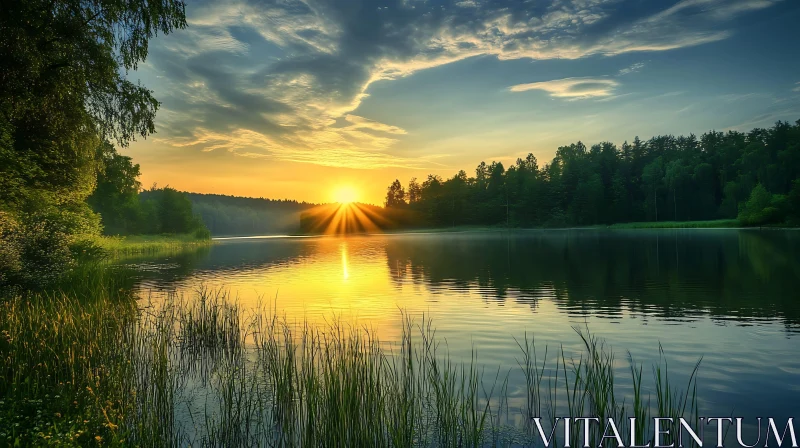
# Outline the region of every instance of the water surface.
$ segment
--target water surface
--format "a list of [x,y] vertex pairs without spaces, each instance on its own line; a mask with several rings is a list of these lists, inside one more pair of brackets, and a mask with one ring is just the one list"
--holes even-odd
[[514,339],[534,334],[537,345],[579,354],[582,347],[573,327],[587,328],[614,347],[622,378],[628,373],[627,351],[644,366],[645,376],[650,376],[649,366],[658,360],[659,343],[663,345],[674,380],[683,385],[695,363],[702,357],[699,380],[700,415],[717,416],[797,418],[800,389],[800,231],[706,229],[638,230],[566,230],[471,232],[299,238],[277,237],[222,239],[206,251],[138,262],[141,289],[157,297],[165,292],[187,293],[201,286],[228,289],[245,308],[269,302],[289,318],[319,321],[334,316],[346,322],[373,328],[387,342],[401,334],[401,308],[413,316],[429,315],[453,357],[467,359],[474,348],[484,366],[509,372],[509,395],[523,397],[523,380],[516,368],[520,352]]

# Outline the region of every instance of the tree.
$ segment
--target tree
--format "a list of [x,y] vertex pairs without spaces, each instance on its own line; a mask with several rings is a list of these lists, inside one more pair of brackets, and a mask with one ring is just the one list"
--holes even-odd
[[752,191],[749,198],[746,202],[740,209],[738,219],[747,225],[761,225],[779,222],[784,218],[784,208],[786,200],[785,196],[770,194],[764,186],[759,183]]
[[417,177],[413,177],[409,182],[408,189],[408,203],[411,204],[418,202],[421,198],[421,187],[416,178]]
[[[692,178],[683,160],[679,159],[668,163],[666,166],[664,180],[667,187],[672,193],[673,210],[673,220],[677,221],[679,220],[678,209],[678,191],[684,192],[691,182]],[[685,209],[683,205],[680,208]],[[683,215],[684,219],[687,216]]]
[[630,220],[630,196],[624,176],[620,172],[616,172],[612,179],[612,202],[613,206],[612,213],[612,222],[626,222]]
[[635,138],[631,144],[624,143],[619,150],[610,141],[597,144],[588,149],[582,142],[559,147],[552,161],[540,168],[535,157],[530,153],[505,170],[501,162],[480,162],[473,178],[462,171],[445,182],[433,174],[421,185],[418,193],[411,194],[413,182],[409,186],[412,207],[431,225],[448,225],[469,224],[492,225],[504,223],[521,226],[558,226],[650,220],[689,220],[736,217],[741,204],[745,223],[800,221],[800,144],[800,120],[792,125],[782,122],[769,129],[755,129],[747,133],[732,131],[725,133],[712,131],[699,136],[657,136],[645,141]]
[[101,147],[99,157],[102,167],[97,176],[97,185],[94,191],[87,201],[92,208],[101,215],[104,231],[108,234],[126,234],[142,232],[144,230],[141,222],[143,218],[138,196],[141,185],[137,178],[140,174],[139,164],[133,164],[130,157],[119,155],[111,144],[106,143]]
[[598,223],[603,200],[603,188],[601,178],[599,174],[594,174],[588,179],[581,181],[576,189],[570,208],[570,214],[574,223],[580,225],[589,225]]
[[159,32],[166,34],[185,26],[184,3],[180,0],[70,0],[57,2],[46,0],[27,0],[4,4],[4,11],[0,18],[0,128],[7,137],[0,139],[0,203],[21,204],[31,190],[38,190],[56,202],[85,199],[93,190],[96,148],[107,138],[123,146],[138,136],[145,137],[154,131],[154,119],[158,103],[149,90],[126,79],[122,73],[133,68],[146,57],[149,39]]
[[652,209],[654,220],[658,222],[658,193],[664,177],[664,170],[662,157],[658,156],[655,160],[644,167],[642,174],[642,178],[643,188],[646,193],[645,206],[646,212],[649,213]]
[[796,225],[800,225],[800,179],[795,179],[792,183],[792,187],[787,197],[787,213],[791,224]]
[[208,237],[208,231],[199,216],[194,213],[193,207],[188,195],[168,186],[160,189],[155,187],[144,191],[139,195],[142,206],[142,213],[148,226],[143,229],[143,233],[192,234],[200,238]]
[[[69,267],[63,248],[72,249],[100,231],[99,218],[85,202],[96,186],[97,173],[105,170],[103,157],[109,141],[124,146],[137,137],[145,137],[155,131],[154,118],[159,104],[148,89],[127,79],[125,73],[146,59],[149,39],[159,33],[167,34],[186,25],[183,0],[26,0],[4,2],[0,22],[0,206],[6,225],[0,235],[0,245],[20,248],[16,255],[0,257],[4,260],[18,260],[22,266],[46,266],[52,278]],[[0,278],[7,266],[0,260]]]
[[716,217],[717,205],[715,198],[716,183],[716,178],[714,170],[711,164],[707,163],[698,163],[694,167],[691,179],[693,186],[693,192],[691,199],[690,217],[693,219],[712,219]]
[[406,205],[405,198],[405,192],[402,185],[399,180],[396,179],[387,189],[387,194],[385,202],[385,207],[391,207],[395,208],[400,207]]

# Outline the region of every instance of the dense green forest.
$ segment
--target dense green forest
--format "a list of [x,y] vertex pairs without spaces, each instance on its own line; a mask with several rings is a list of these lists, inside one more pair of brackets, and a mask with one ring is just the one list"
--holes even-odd
[[590,225],[645,221],[689,221],[737,218],[742,225],[800,224],[800,120],[793,125],[781,121],[768,129],[754,129],[749,132],[708,132],[700,136],[658,136],[646,141],[635,138],[632,143],[624,142],[621,147],[607,141],[588,147],[580,142],[559,148],[552,162],[540,166],[532,153],[506,169],[501,162],[481,163],[472,178],[463,170],[447,180],[431,174],[422,183],[413,178],[405,188],[397,179],[387,189],[385,207],[419,212],[420,225],[446,226],[465,225],[555,226]]
[[4,3],[0,21],[0,67],[0,284],[43,284],[73,269],[83,258],[101,255],[96,241],[101,234],[158,233],[194,233],[202,237],[208,234],[193,212],[186,196],[168,187],[139,196],[139,166],[117,153],[115,147],[124,147],[137,138],[144,138],[155,132],[154,118],[160,104],[147,88],[128,79],[126,74],[146,59],[149,39],[158,34],[167,34],[186,26],[184,2],[178,0],[136,1],[103,0],[54,2],[43,0]]
[[185,193],[191,202],[192,207],[213,235],[242,235],[287,234],[296,233],[300,227],[300,215],[316,205],[287,199],[281,200],[243,197],[215,194]]
[[118,154],[110,144],[106,144],[98,158],[102,163],[102,167],[98,172],[95,189],[86,200],[93,210],[100,215],[103,232],[108,235],[161,234],[193,233],[200,238],[208,237],[208,232],[199,216],[193,211],[192,204],[187,195],[167,186],[159,189],[155,185],[148,190],[142,190],[138,178],[140,174],[139,164],[133,164],[131,158]]

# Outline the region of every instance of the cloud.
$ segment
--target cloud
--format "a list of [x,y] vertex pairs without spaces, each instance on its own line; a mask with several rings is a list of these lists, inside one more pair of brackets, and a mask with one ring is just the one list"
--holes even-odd
[[795,85],[797,86],[793,88],[792,91],[796,92],[800,92],[800,82],[797,82]]
[[768,98],[772,95],[765,93],[754,93],[756,92],[749,93],[744,92],[740,93],[734,93],[719,95],[718,99],[727,102],[735,102],[749,99],[762,98]]
[[646,64],[639,62],[641,63],[635,63],[628,67],[622,69],[618,72],[618,76],[622,76],[637,72],[641,70],[645,65]]
[[358,116],[350,114],[346,114],[345,119],[352,124],[349,128],[353,129],[357,129],[361,128],[366,129],[393,134],[407,134],[405,130],[398,127],[385,124]]
[[542,90],[547,92],[553,97],[575,99],[583,99],[595,97],[606,97],[612,95],[614,88],[619,85],[616,80],[601,78],[567,78],[542,82],[515,85],[509,89],[513,92],[522,92],[530,90]]
[[312,141],[308,139],[309,134],[300,133],[289,140],[274,137],[264,133],[242,129],[222,133],[211,129],[198,128],[191,137],[165,140],[173,146],[195,148],[202,151],[227,151],[240,156],[255,158],[274,158],[279,160],[315,164],[336,167],[380,168],[393,167],[420,168],[425,165],[424,161],[394,156],[375,151],[366,151],[361,148],[365,146],[384,149],[394,143],[393,139],[377,138],[365,133],[339,132],[334,131],[314,133]]
[[[401,157],[389,158],[392,147],[406,131],[402,129],[354,115],[374,81],[398,79],[426,69],[481,55],[491,55],[501,60],[524,59],[573,59],[588,56],[675,49],[721,40],[731,35],[731,21],[739,15],[773,5],[779,0],[688,0],[664,2],[642,2],[638,0],[555,0],[531,3],[514,0],[227,0],[198,0],[187,7],[188,29],[152,42],[149,60],[141,68],[156,80],[153,87],[163,105],[158,117],[159,138],[166,142],[206,150],[224,149],[235,153],[327,164],[347,154],[348,159],[335,162],[364,168],[389,163],[393,166],[413,166],[413,162]],[[573,79],[527,84],[562,98],[608,97],[617,85],[612,79]],[[628,74],[642,67],[634,64],[618,74]]]

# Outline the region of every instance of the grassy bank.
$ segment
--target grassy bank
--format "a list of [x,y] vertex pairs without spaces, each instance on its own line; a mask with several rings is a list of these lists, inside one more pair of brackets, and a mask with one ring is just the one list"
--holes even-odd
[[[643,386],[642,367],[630,359],[630,376],[617,377],[614,353],[603,341],[582,330],[575,335],[583,341],[583,354],[550,353],[527,336],[507,342],[519,346],[519,371],[525,379],[524,396],[510,404],[507,372],[480,365],[478,353],[466,360],[452,360],[429,319],[404,316],[402,336],[391,344],[379,340],[373,332],[334,321],[322,328],[303,322],[289,322],[273,310],[263,309],[247,316],[224,292],[204,290],[187,301],[174,297],[164,303],[137,306],[120,273],[99,270],[81,273],[82,284],[59,292],[15,295],[1,302],[0,315],[0,443],[27,445],[248,446],[503,446],[532,441],[531,416],[596,415],[625,421],[624,416],[687,416],[696,413],[695,376],[687,386],[675,387],[666,376],[666,361],[654,366],[652,386]],[[627,403],[621,396],[633,388],[635,398]]]
[[194,235],[190,234],[177,234],[175,235],[135,235],[114,237],[112,236],[105,236],[98,238],[97,242],[100,247],[108,252],[113,256],[120,256],[133,255],[166,253],[211,245],[213,241],[209,238],[198,238]]
[[76,446],[99,445],[106,442],[120,442],[124,439],[118,435],[120,419],[133,409],[130,400],[136,390],[131,382],[131,366],[127,360],[132,359],[129,330],[137,315],[135,303],[127,288],[128,276],[120,272],[96,268],[83,267],[74,273],[73,282],[57,291],[36,293],[4,292],[0,297],[0,410],[0,443],[9,446],[57,445]]

